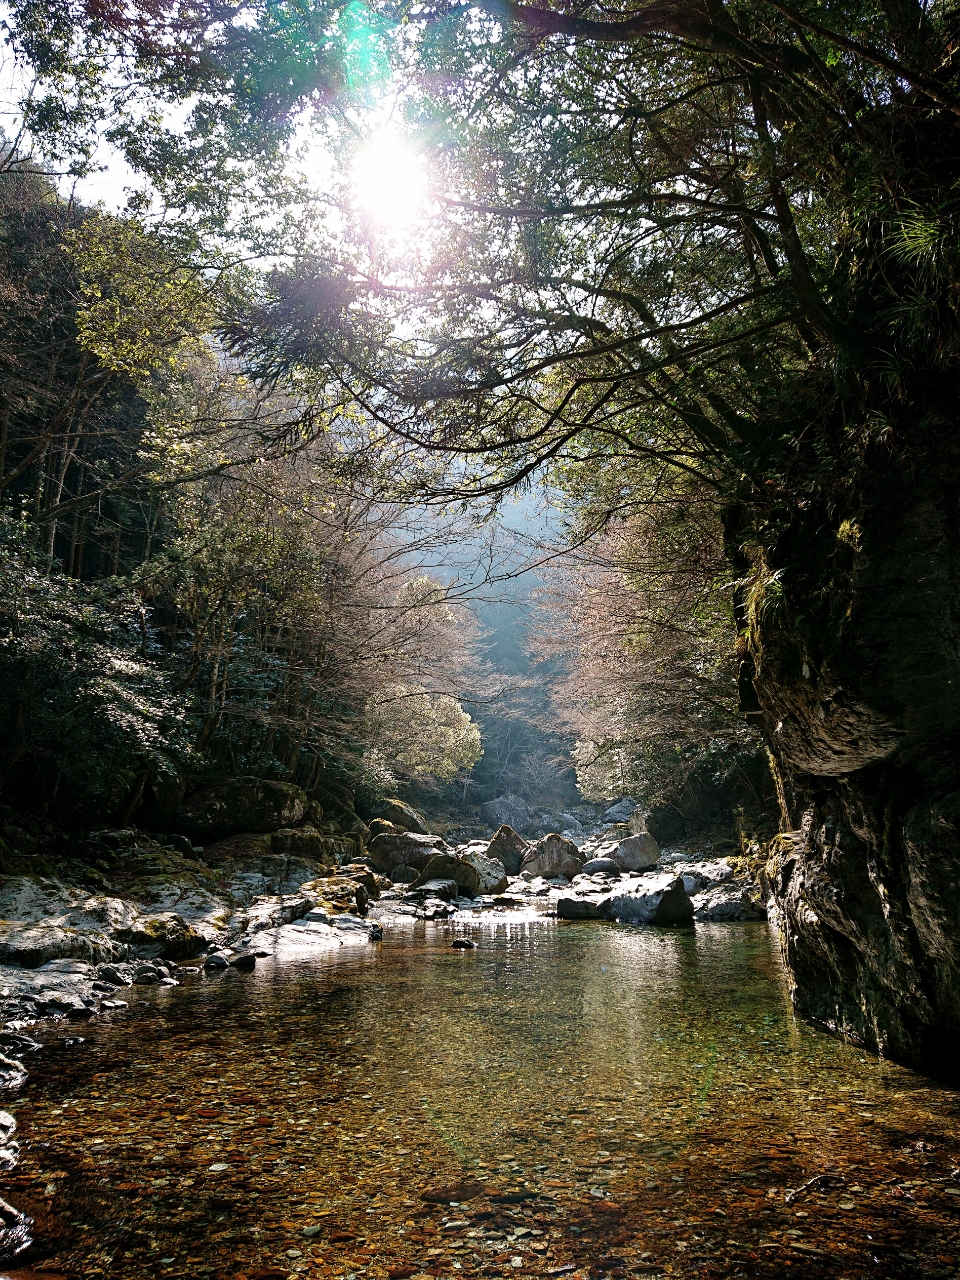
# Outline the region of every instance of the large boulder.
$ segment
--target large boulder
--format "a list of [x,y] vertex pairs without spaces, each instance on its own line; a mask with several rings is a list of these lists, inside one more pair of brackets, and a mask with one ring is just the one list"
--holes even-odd
[[622,869],[629,871],[644,871],[655,867],[660,857],[660,849],[655,839],[647,833],[639,833],[619,842],[612,856]]
[[402,864],[422,870],[430,859],[442,852],[449,852],[449,847],[440,835],[422,835],[410,832],[405,832],[395,835],[386,833],[376,836],[369,845],[367,855],[373,862],[377,870],[387,874],[395,865]]
[[214,840],[243,832],[262,833],[298,826],[311,805],[302,789],[288,783],[251,777],[234,777],[221,780],[188,797],[178,810],[175,823],[177,831],[203,841]]
[[528,847],[524,855],[521,866],[521,872],[550,879],[564,876],[570,879],[581,871],[583,860],[577,847],[573,842],[556,833],[551,833]]
[[502,863],[509,875],[519,874],[523,858],[529,847],[529,843],[520,836],[510,825],[504,824],[497,831],[487,847],[487,856]]
[[495,857],[490,857],[488,853],[488,843],[480,841],[472,843],[458,850],[460,856],[475,867],[479,876],[481,894],[498,894],[503,892],[507,886],[508,876],[504,863]]
[[422,835],[430,834],[425,818],[407,803],[397,798],[386,798],[377,803],[370,811],[370,818],[384,820],[403,830]]
[[589,919],[621,920],[661,926],[693,924],[694,905],[686,891],[681,877],[669,874],[638,877],[608,889],[587,881],[578,883],[569,894],[557,900],[557,918],[570,920]]
[[610,806],[603,814],[603,821],[608,823],[628,822],[637,806],[635,801],[630,798],[625,798]]
[[657,925],[692,924],[694,917],[694,905],[685,888],[682,878],[668,873],[657,876],[646,876],[624,891],[614,891],[601,906],[605,919],[624,920]]
[[521,797],[513,795],[505,795],[481,805],[481,813],[491,827],[498,828],[507,824],[515,830],[526,830],[535,823],[537,815],[530,805]]
[[425,866],[412,888],[417,889],[430,881],[453,880],[464,895],[470,897],[477,897],[481,891],[480,875],[473,863],[453,853],[441,853],[431,859]]

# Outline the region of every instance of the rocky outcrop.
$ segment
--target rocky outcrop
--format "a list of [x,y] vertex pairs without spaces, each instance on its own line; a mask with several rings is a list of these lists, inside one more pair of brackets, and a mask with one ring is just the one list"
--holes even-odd
[[773,843],[765,875],[776,909],[798,1012],[901,1061],[933,1073],[960,1079],[960,545],[952,408],[936,421],[921,397],[911,408],[911,457],[870,449],[857,462],[857,486],[845,483],[828,502],[811,497],[746,517],[744,507],[727,512],[728,547],[742,579],[736,598],[741,647],[740,692],[746,713],[761,728],[777,760],[784,825],[794,828]]

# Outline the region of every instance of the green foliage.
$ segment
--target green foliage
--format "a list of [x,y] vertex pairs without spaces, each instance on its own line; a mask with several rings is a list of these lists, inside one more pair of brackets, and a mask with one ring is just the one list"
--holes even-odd
[[0,784],[5,802],[52,807],[66,819],[91,821],[117,813],[141,773],[156,776],[171,772],[186,752],[183,709],[156,658],[156,645],[140,600],[127,584],[112,578],[88,585],[48,571],[36,549],[36,529],[0,512]]

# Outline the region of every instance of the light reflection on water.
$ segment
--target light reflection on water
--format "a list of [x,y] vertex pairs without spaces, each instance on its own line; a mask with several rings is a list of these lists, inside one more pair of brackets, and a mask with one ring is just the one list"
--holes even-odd
[[[49,1049],[14,1107],[28,1145],[8,1196],[38,1219],[33,1259],[66,1275],[210,1275],[388,1274],[389,1267],[440,1274],[539,1273],[568,1263],[612,1272],[692,1269],[707,1261],[719,1273],[804,1275],[828,1256],[848,1274],[908,1274],[899,1254],[928,1250],[943,1275],[954,1275],[955,1230],[946,1185],[957,1136],[956,1095],[795,1021],[776,945],[765,925],[716,925],[673,931],[584,923],[478,924],[474,951],[450,950],[450,927],[403,923],[380,944],[259,966],[255,974],[198,975],[174,990],[133,989],[129,1015],[91,1026],[80,1050]],[[512,1200],[471,1199],[469,1210],[423,1209],[421,1192],[468,1176]],[[484,1243],[478,1223],[497,1229],[509,1219],[540,1224],[497,1263],[503,1240]],[[474,1234],[439,1250],[429,1222],[460,1211]],[[826,1169],[843,1183],[786,1207],[784,1192]],[[925,1188],[891,1203],[891,1173]],[[678,1245],[678,1224],[697,1232]],[[898,1247],[875,1264],[870,1251]]]

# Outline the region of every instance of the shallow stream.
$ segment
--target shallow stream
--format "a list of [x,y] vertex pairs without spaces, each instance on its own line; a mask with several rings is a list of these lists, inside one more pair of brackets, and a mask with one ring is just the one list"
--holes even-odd
[[794,1020],[775,942],[765,925],[717,925],[677,931],[547,922],[476,926],[476,950],[451,950],[452,928],[419,923],[388,931],[385,942],[285,961],[261,961],[255,972],[188,976],[176,989],[132,988],[129,1011],[79,1029],[60,1023],[32,1065],[29,1083],[7,1106],[17,1117],[24,1154],[3,1195],[34,1218],[34,1245],[0,1276],[269,1278],[493,1275],[956,1276],[960,1259],[960,1182],[950,1178],[960,1156],[960,1096]]

